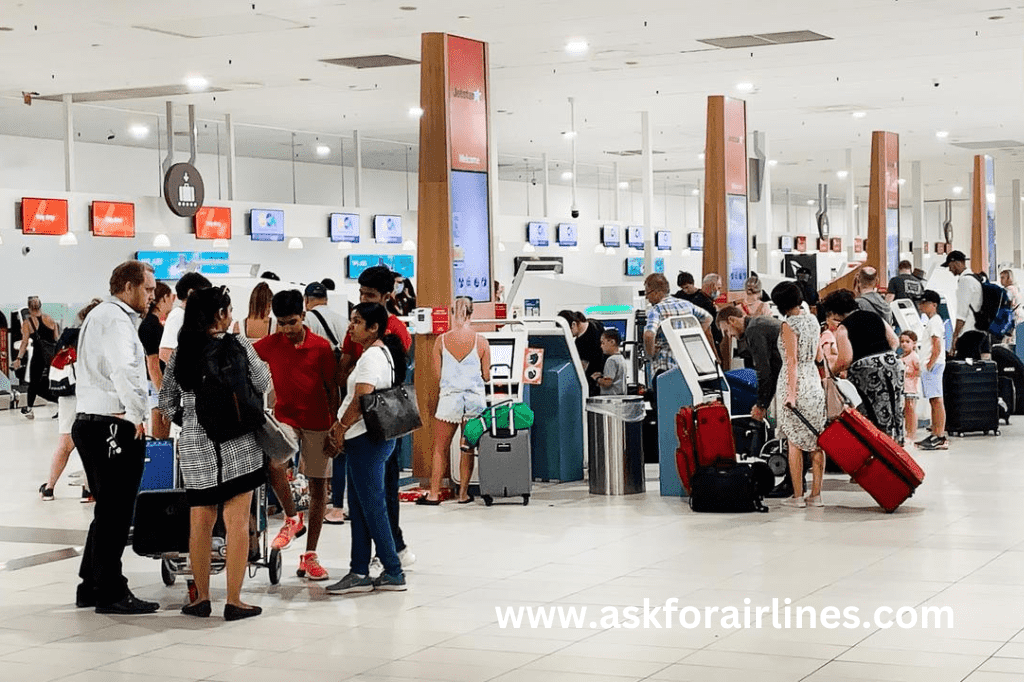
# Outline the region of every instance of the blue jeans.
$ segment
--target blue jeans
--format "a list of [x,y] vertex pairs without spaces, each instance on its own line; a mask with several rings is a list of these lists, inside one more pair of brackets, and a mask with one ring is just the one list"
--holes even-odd
[[347,457],[351,543],[350,572],[360,575],[368,575],[371,556],[371,543],[376,545],[377,554],[387,574],[398,577],[402,575],[401,563],[396,550],[389,517],[385,492],[385,469],[387,461],[394,451],[395,441],[374,442],[365,433],[345,442]]

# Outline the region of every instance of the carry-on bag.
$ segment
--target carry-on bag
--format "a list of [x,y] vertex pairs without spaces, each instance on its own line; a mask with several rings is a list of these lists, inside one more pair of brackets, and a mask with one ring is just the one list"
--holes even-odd
[[171,489],[169,490],[145,490],[139,493],[136,502],[132,546],[135,553],[142,556],[156,557],[166,553],[185,553],[189,551],[190,511],[184,489]]
[[690,480],[698,468],[711,466],[715,467],[727,465],[736,461],[736,451],[731,422],[728,410],[722,402],[714,402],[681,408],[676,417],[677,436],[680,444],[676,454],[677,467],[682,484],[688,495],[691,491]]
[[944,399],[947,417],[946,429],[949,434],[960,435],[971,432],[992,433],[999,436],[999,387],[997,365],[991,361],[961,361],[951,360],[946,363],[943,378]]
[[[518,429],[510,413],[513,409],[513,401],[509,400],[488,408],[492,415],[490,429],[481,436],[478,443],[478,470],[480,494],[486,506],[492,506],[494,498],[521,496],[524,506],[528,504],[532,487],[532,461],[530,433],[528,429]],[[506,428],[499,427],[499,423],[507,424]]]
[[1013,385],[1015,399],[1014,404],[1007,404],[1010,415],[1024,415],[1024,362],[1009,347],[1002,345],[994,345],[992,349],[992,358],[997,366],[999,376],[1009,378]]
[[865,417],[855,410],[848,408],[838,417],[827,423],[823,431],[819,433],[796,408],[789,407],[811,432],[818,433],[817,443],[828,457],[834,459],[848,475],[871,495],[882,508],[891,513],[911,496],[924,479],[924,472],[909,454],[889,436],[878,429]]
[[763,461],[749,463],[734,463],[728,466],[710,466],[698,468],[691,478],[690,508],[696,512],[728,513],[769,512],[768,508],[763,504],[763,497],[774,487],[774,476]]

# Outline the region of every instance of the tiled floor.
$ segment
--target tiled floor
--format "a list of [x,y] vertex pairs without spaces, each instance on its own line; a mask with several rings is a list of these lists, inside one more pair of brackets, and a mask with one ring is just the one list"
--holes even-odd
[[[908,505],[888,516],[841,475],[827,478],[824,509],[786,510],[773,501],[770,514],[695,515],[679,500],[647,495],[613,499],[589,496],[584,485],[537,486],[531,505],[402,507],[402,527],[418,561],[408,573],[409,592],[328,598],[320,586],[293,577],[301,541],[286,552],[286,579],[273,588],[262,570],[246,581],[245,598],[264,607],[263,617],[236,623],[179,616],[185,586],[163,587],[156,562],[126,553],[126,568],[135,593],[165,606],[157,616],[130,618],[107,617],[73,607],[77,558],[12,570],[26,557],[73,547],[90,520],[91,506],[78,503],[79,490],[61,479],[54,502],[42,503],[35,492],[45,475],[57,428],[46,408],[30,423],[9,412],[0,413],[0,493],[0,680],[92,682],[175,680],[280,681],[290,673],[320,680],[498,682],[627,682],[635,680],[805,682],[1008,682],[1024,679],[1024,533],[1019,509],[1024,490],[1024,417],[998,437],[957,439],[949,452],[919,454],[928,479]],[[955,612],[955,629],[773,629],[726,629],[717,619],[711,628],[635,629],[500,628],[495,606],[587,606],[592,614],[606,606],[660,605],[673,596],[685,607],[765,605],[790,598],[795,606],[857,608],[866,616],[880,606],[950,606]],[[336,579],[346,571],[349,528],[326,527],[320,557]],[[214,577],[215,597],[223,600],[223,576]],[[82,468],[74,457],[68,472]]]

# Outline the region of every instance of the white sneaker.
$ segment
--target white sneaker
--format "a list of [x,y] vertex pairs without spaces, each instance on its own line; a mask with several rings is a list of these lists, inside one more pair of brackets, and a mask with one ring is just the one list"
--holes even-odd
[[781,504],[785,507],[796,508],[806,508],[807,504],[803,498],[798,498],[791,497],[783,499]]
[[383,567],[382,563],[379,558],[375,555],[373,556],[369,565],[369,571],[372,576],[376,576],[383,572]]
[[825,507],[820,494],[816,496],[806,496],[805,501],[807,506],[816,507]]
[[417,558],[415,554],[407,547],[399,552],[398,555],[403,569],[408,568],[416,562]]

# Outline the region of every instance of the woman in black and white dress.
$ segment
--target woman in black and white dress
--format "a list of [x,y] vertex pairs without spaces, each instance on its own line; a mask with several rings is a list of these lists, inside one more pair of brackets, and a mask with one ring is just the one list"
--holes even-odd
[[196,290],[189,298],[177,348],[169,361],[160,393],[159,409],[168,419],[172,417],[179,404],[183,407],[183,428],[178,444],[181,469],[191,514],[189,557],[198,593],[197,599],[181,609],[187,615],[206,617],[211,613],[209,590],[212,532],[221,503],[227,534],[226,542],[227,600],[224,610],[225,619],[234,620],[259,615],[261,607],[245,605],[241,600],[240,592],[247,566],[249,547],[249,517],[252,494],[266,479],[264,455],[252,432],[216,445],[211,441],[197,418],[195,389],[203,380],[204,352],[209,344],[222,340],[238,344],[245,355],[249,379],[256,392],[266,393],[272,380],[269,370],[243,335],[224,337],[232,322],[230,298],[225,287]]

